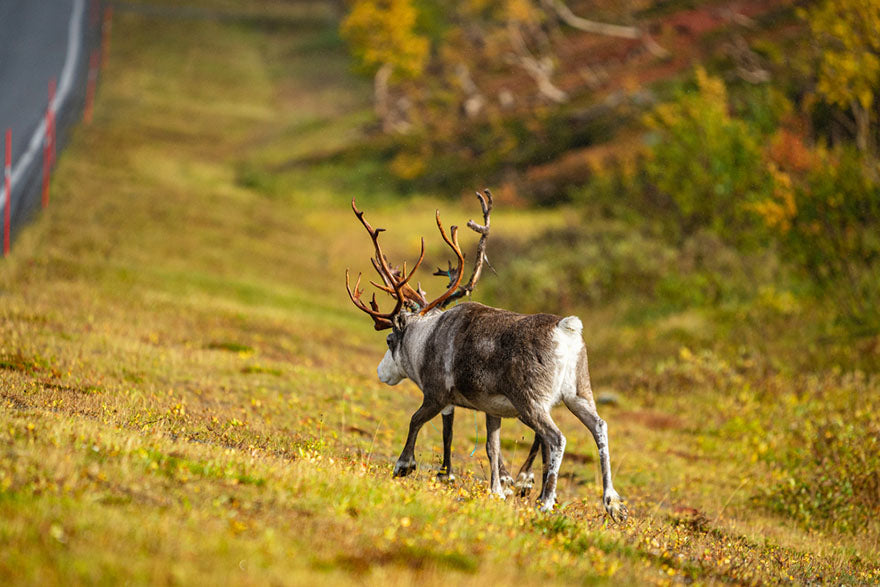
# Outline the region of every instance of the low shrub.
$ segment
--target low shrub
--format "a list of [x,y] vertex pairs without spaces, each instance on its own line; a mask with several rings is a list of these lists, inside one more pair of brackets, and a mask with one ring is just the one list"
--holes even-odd
[[664,275],[674,270],[676,251],[661,240],[647,236],[620,223],[607,223],[593,229],[573,227],[560,231],[553,231],[523,243],[511,242],[495,243],[493,261],[502,279],[487,281],[484,291],[498,304],[525,312],[566,312],[578,307],[598,305],[624,294],[652,298]]
[[870,380],[859,372],[828,389],[821,389],[791,403],[791,409],[797,413],[796,421],[789,418],[785,430],[771,430],[770,434],[785,438],[784,448],[768,454],[776,481],[754,498],[776,512],[789,516],[808,528],[831,529],[847,532],[860,531],[880,519],[880,403],[878,399],[878,380]]
[[657,304],[670,311],[696,307],[712,307],[722,302],[737,299],[750,300],[761,292],[755,284],[780,275],[763,275],[765,271],[778,266],[771,254],[742,255],[710,231],[699,231],[677,246],[647,230],[640,230],[625,222],[606,219],[600,222],[585,220],[583,224],[549,232],[524,242],[494,240],[491,261],[502,279],[481,283],[481,291],[492,303],[526,312],[548,311],[562,313],[609,303],[633,302],[641,306]]

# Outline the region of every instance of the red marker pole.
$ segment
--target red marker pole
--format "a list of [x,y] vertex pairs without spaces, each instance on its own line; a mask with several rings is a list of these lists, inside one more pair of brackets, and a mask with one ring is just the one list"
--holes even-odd
[[86,97],[86,101],[84,109],[84,123],[89,124],[92,122],[93,108],[98,71],[98,61],[99,55],[97,50],[93,50],[90,57],[90,62],[87,85]]
[[49,193],[50,175],[51,167],[54,161],[54,116],[53,105],[55,90],[55,81],[54,78],[49,81],[49,102],[46,114],[46,126],[44,148],[44,163],[42,193],[42,208],[47,208],[49,201]]
[[4,257],[9,255],[10,247],[10,231],[11,199],[11,129],[7,129],[5,136],[5,156],[4,177],[5,195],[4,218],[4,228],[3,251]]
[[44,146],[44,158],[43,180],[42,187],[42,208],[46,208],[48,206],[49,196],[49,154],[48,135]]

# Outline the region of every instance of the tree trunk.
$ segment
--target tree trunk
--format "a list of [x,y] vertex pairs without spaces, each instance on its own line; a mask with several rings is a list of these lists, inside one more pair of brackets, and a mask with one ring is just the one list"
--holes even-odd
[[866,170],[871,180],[875,181],[879,181],[875,146],[871,131],[871,112],[870,108],[865,108],[856,100],[852,100],[851,107],[855,119],[856,135],[856,145],[863,157]]
[[389,133],[393,131],[390,119],[389,92],[389,82],[393,69],[391,63],[385,63],[379,68],[374,77],[374,103],[375,112],[382,125],[383,131]]

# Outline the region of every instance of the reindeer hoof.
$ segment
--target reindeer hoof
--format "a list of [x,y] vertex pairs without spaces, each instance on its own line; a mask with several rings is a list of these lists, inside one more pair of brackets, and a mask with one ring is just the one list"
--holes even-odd
[[454,474],[445,470],[446,469],[441,469],[436,476],[439,481],[445,483],[450,483],[454,482],[456,478]]
[[513,484],[513,478],[508,474],[501,474],[497,480],[497,484],[491,488],[491,493],[501,499],[505,499],[509,496],[513,494],[513,492],[511,488]]
[[503,475],[500,477],[500,481],[502,489],[502,497],[505,499],[510,496],[514,494],[514,482],[513,478],[509,475]]
[[416,470],[417,466],[415,459],[404,460],[400,459],[396,462],[393,472],[393,477],[404,477]]
[[530,472],[529,474],[521,473],[518,476],[514,486],[518,495],[521,497],[526,497],[530,494],[535,482],[534,474]]
[[540,512],[544,513],[548,513],[552,512],[555,504],[555,500],[543,501],[539,499],[536,504]]
[[624,503],[624,501],[616,492],[605,495],[604,502],[606,512],[609,514],[613,521],[620,522],[626,521],[628,517],[628,511]]

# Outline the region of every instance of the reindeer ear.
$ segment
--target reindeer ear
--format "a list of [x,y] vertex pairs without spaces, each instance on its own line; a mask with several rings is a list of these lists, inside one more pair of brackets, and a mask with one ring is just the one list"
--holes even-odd
[[395,331],[401,331],[405,329],[408,317],[408,315],[401,313],[399,313],[392,318],[392,326]]

